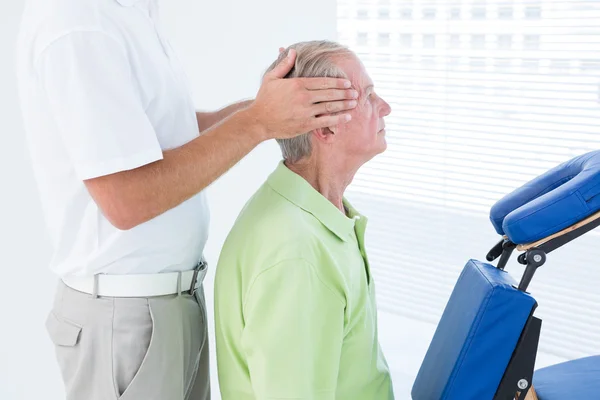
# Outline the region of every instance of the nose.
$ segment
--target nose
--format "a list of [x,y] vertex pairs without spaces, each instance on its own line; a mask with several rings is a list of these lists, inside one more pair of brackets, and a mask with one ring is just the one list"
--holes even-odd
[[391,106],[382,98],[380,98],[381,101],[380,114],[383,118],[391,113]]

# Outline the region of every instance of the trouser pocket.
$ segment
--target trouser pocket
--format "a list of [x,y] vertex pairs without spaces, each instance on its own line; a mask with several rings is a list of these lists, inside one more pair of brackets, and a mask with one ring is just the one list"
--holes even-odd
[[51,311],[46,320],[46,329],[53,344],[54,342],[56,354],[63,379],[65,382],[76,373],[78,364],[78,358],[76,354],[82,329],[82,327],[57,315],[54,311]]
[[129,301],[126,300],[115,304],[113,320],[112,347],[113,376],[117,397],[122,397],[135,382],[138,375],[141,370],[148,355],[153,335],[153,320],[147,301],[140,302],[141,299],[133,299]]
[[64,319],[60,318],[52,311],[49,314],[46,321],[46,328],[53,343],[58,346],[65,347],[74,347],[78,342],[82,327]]
[[113,300],[109,298],[95,298],[90,295],[73,290],[61,283],[55,297],[54,307],[47,317],[46,325],[48,333],[54,345],[59,368],[63,379],[66,400],[114,400],[118,398],[115,388],[113,376],[112,353],[113,319],[114,311]]

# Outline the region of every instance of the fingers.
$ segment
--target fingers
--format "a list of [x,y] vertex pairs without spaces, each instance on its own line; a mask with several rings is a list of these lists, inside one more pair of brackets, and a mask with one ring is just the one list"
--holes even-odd
[[309,90],[337,89],[346,89],[351,87],[351,83],[348,79],[330,78],[296,78],[301,81],[304,87]]
[[310,129],[311,131],[315,129],[330,127],[349,122],[351,118],[350,114],[340,114],[333,116],[329,115],[317,117],[312,120]]
[[267,74],[265,76],[265,80],[282,79],[287,75],[294,65],[296,57],[296,52],[294,49],[290,49],[287,56],[274,68]]
[[313,116],[316,116],[350,110],[356,107],[357,103],[356,100],[347,100],[345,101],[341,101],[327,102],[314,105],[311,110]]
[[330,101],[349,100],[358,99],[358,91],[351,89],[342,90],[338,89],[329,89],[327,90],[309,91],[309,98],[312,103],[316,103]]
[[285,48],[283,47],[281,47],[280,46],[279,51],[280,54],[285,51]]

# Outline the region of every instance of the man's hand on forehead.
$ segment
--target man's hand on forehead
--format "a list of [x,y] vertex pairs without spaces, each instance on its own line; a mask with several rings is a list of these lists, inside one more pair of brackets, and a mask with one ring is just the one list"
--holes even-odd
[[351,82],[347,79],[318,77],[312,78],[284,78],[295,65],[296,53],[295,49],[290,49],[286,57],[281,60],[272,70],[266,73],[261,86],[254,102],[249,108],[254,117],[265,129],[266,138],[287,138],[296,136],[316,129],[329,127],[348,122],[352,118],[347,111],[356,107],[357,103],[358,92],[351,88]]

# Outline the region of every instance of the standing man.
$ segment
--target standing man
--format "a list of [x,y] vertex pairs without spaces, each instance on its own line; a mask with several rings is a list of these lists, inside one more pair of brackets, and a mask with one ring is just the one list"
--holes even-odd
[[206,267],[202,254],[208,231],[208,211],[203,190],[265,139],[293,137],[306,131],[335,125],[350,120],[346,111],[354,107],[356,94],[345,79],[312,78],[282,79],[295,64],[295,52],[266,76],[254,101],[239,103],[213,113],[196,113],[181,66],[158,23],[155,0],[28,0],[24,13],[18,45],[18,79],[21,104],[34,170],[54,251],[50,267],[61,279],[46,327],[54,344],[68,400],[204,400],[210,398],[206,314],[202,286]]

